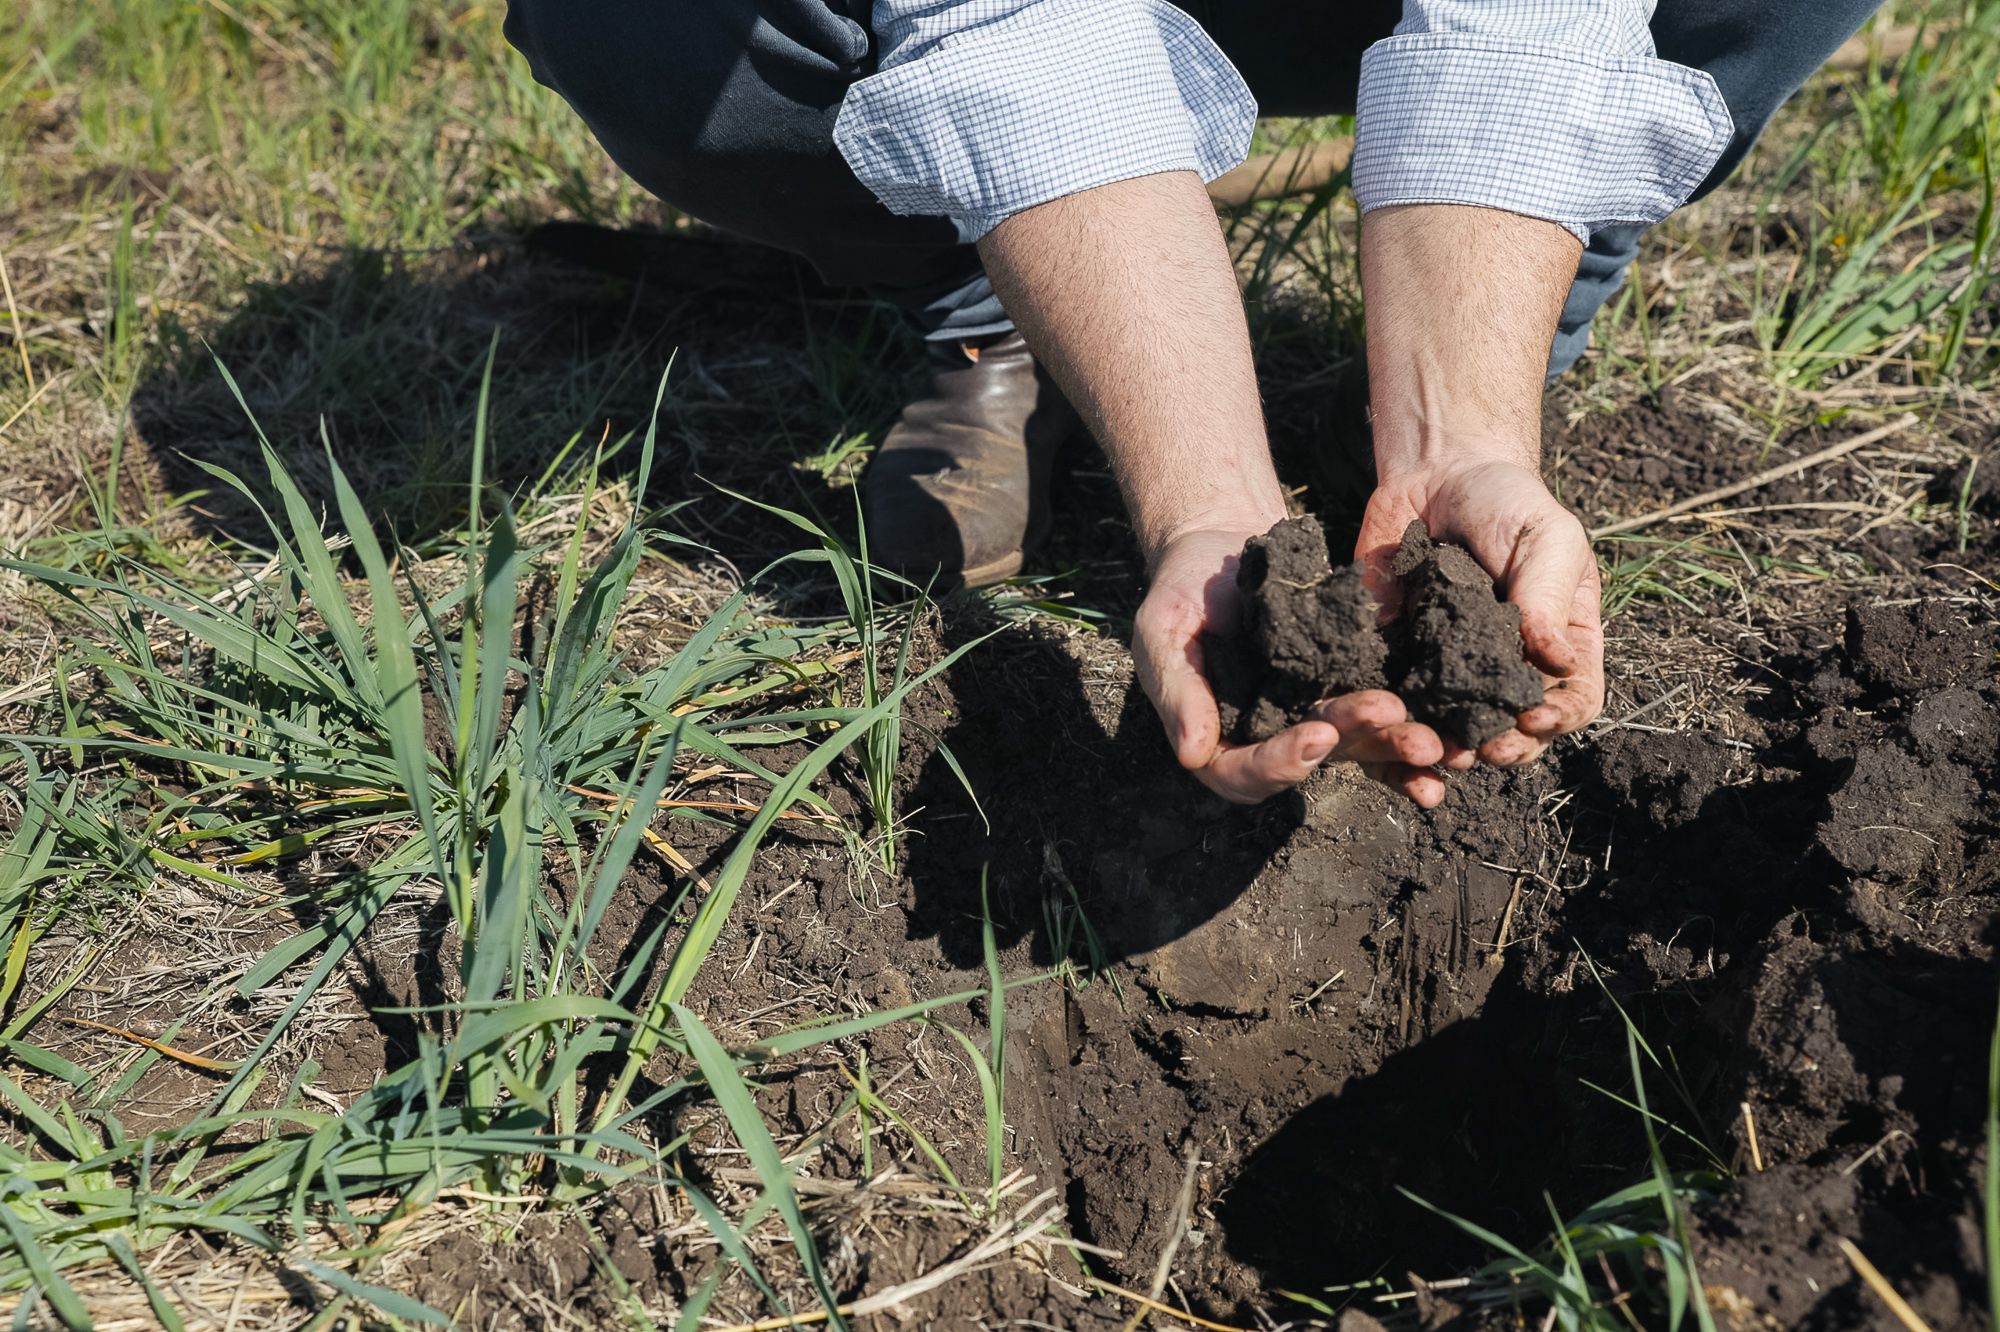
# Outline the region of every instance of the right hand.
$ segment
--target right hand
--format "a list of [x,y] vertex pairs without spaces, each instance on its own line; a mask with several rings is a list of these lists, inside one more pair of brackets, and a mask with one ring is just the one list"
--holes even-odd
[[[1443,766],[1460,771],[1479,761],[1510,768],[1535,760],[1557,736],[1580,729],[1600,713],[1605,696],[1599,572],[1587,535],[1578,520],[1556,500],[1526,456],[1496,450],[1484,455],[1462,450],[1451,461],[1419,467],[1387,466],[1366,510],[1356,550],[1372,589],[1391,611],[1399,610],[1400,588],[1388,569],[1403,532],[1412,519],[1422,518],[1434,537],[1462,543],[1496,581],[1497,591],[1520,610],[1524,655],[1545,677],[1545,702],[1520,715],[1514,728],[1482,744],[1476,753],[1450,741],[1445,744]],[[1372,771],[1376,779],[1409,791],[1443,789],[1436,773],[1425,767]]]
[[1178,760],[1212,791],[1235,804],[1255,804],[1299,783],[1329,759],[1353,761],[1427,809],[1443,798],[1443,783],[1433,774],[1428,784],[1410,780],[1410,773],[1428,770],[1444,758],[1445,745],[1433,729],[1410,720],[1398,696],[1385,690],[1362,691],[1324,701],[1313,717],[1259,743],[1238,746],[1222,740],[1217,702],[1203,670],[1201,634],[1234,632],[1240,621],[1236,571],[1245,540],[1266,530],[1269,524],[1246,527],[1231,525],[1188,531],[1171,538],[1155,557],[1152,583],[1135,620],[1134,655],[1138,679],[1159,714]]

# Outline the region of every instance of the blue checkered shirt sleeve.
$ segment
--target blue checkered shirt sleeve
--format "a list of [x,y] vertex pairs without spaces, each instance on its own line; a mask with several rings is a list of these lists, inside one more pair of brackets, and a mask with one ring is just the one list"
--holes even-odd
[[1492,207],[1557,222],[1587,244],[1592,229],[1614,223],[1655,223],[1680,205],[1708,174],[1734,132],[1728,109],[1710,75],[1658,58],[1648,29],[1652,0],[1407,0],[1396,33],[1368,48],[1361,69],[1352,185],[1362,212],[1396,204],[1449,203]]
[[1235,69],[1194,20],[1163,0],[874,0],[873,21],[879,52],[877,72],[850,87],[837,121],[834,141],[857,176],[895,213],[950,217],[965,240],[975,240],[1014,212],[1085,189],[1159,172],[1189,170],[1210,180],[1242,161],[1255,125],[1256,103]]

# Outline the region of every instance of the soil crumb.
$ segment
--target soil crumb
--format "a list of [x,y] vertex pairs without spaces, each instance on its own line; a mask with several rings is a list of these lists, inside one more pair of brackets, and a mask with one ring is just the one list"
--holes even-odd
[[1238,634],[1204,636],[1204,662],[1221,708],[1223,734],[1242,744],[1264,738],[1301,719],[1323,698],[1364,689],[1390,688],[1403,697],[1412,715],[1472,747],[1501,734],[1542,698],[1541,678],[1521,657],[1518,609],[1495,598],[1492,581],[1466,550],[1433,540],[1420,520],[1407,529],[1393,567],[1406,592],[1404,613],[1386,629],[1377,626],[1377,603],[1365,588],[1359,564],[1334,567],[1320,520],[1310,515],[1285,520],[1246,544],[1237,576],[1244,620]]

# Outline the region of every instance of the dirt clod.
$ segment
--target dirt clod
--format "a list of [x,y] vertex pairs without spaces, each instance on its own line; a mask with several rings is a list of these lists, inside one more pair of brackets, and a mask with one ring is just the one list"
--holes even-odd
[[1473,746],[1507,731],[1516,716],[1542,700],[1540,677],[1521,657],[1518,609],[1496,599],[1491,580],[1468,552],[1454,545],[1432,541],[1421,521],[1410,524],[1393,568],[1405,588],[1405,611],[1387,630],[1377,626],[1377,604],[1364,585],[1358,564],[1334,568],[1320,521],[1310,516],[1285,520],[1246,544],[1237,577],[1245,622],[1239,635],[1204,637],[1205,663],[1222,709],[1223,733],[1242,743],[1264,738],[1303,718],[1319,699],[1364,689],[1388,688],[1400,693],[1414,716]]
[[1377,606],[1355,566],[1333,567],[1324,530],[1315,518],[1286,519],[1246,544],[1236,580],[1243,600],[1246,632],[1234,641],[1211,642],[1207,650],[1211,676],[1224,707],[1224,731],[1241,739],[1268,736],[1303,716],[1318,700],[1336,694],[1384,687],[1387,645],[1376,627]]
[[1541,677],[1523,658],[1519,608],[1495,598],[1492,580],[1464,548],[1432,540],[1422,521],[1412,521],[1405,533],[1392,569],[1405,588],[1405,607],[1390,629],[1400,667],[1391,674],[1413,717],[1430,722],[1472,747],[1505,733],[1518,715],[1543,701]]

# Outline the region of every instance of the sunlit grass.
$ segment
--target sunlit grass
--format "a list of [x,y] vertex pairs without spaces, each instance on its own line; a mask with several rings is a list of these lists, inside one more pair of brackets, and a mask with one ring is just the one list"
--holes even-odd
[[[677,1145],[647,1136],[655,1112],[711,1087],[744,1135],[740,1086],[718,1080],[714,1041],[677,1007],[702,967],[770,829],[795,805],[817,803],[810,784],[838,755],[873,736],[908,696],[972,644],[848,707],[797,692],[814,658],[860,641],[854,623],[798,629],[762,621],[749,607],[755,577],[655,667],[629,673],[616,637],[627,590],[650,541],[641,508],[598,560],[583,560],[583,525],[542,546],[522,546],[512,503],[483,483],[481,429],[457,583],[423,588],[400,567],[408,553],[384,546],[337,463],[327,461],[355,567],[344,570],[296,482],[267,446],[267,488],[216,475],[268,510],[270,563],[237,597],[218,597],[112,550],[98,575],[8,559],[4,566],[59,591],[89,625],[57,672],[94,671],[105,687],[66,710],[59,730],[6,737],[24,781],[26,813],[0,862],[0,935],[10,993],[29,949],[83,880],[170,870],[234,885],[242,872],[296,858],[328,840],[370,833],[387,850],[301,892],[317,918],[244,972],[239,994],[288,978],[294,998],[216,1088],[204,1115],[176,1129],[127,1138],[106,1115],[107,1139],[77,1116],[70,1100],[100,1092],[90,1072],[16,1037],[65,990],[51,987],[8,1026],[10,1059],[68,1086],[53,1106],[0,1079],[0,1096],[39,1138],[37,1155],[6,1147],[19,1187],[2,1205],[12,1242],[0,1255],[0,1290],[36,1288],[65,1323],[84,1327],[61,1273],[77,1264],[124,1259],[190,1227],[276,1251],[329,1225],[361,1237],[467,1180],[498,1196],[538,1190],[554,1202],[582,1199],[640,1170],[657,1169]],[[386,1074],[341,1114],[305,1105],[297,1082],[269,1110],[249,1111],[253,1093],[271,1094],[269,1054],[377,915],[424,884],[443,888],[457,955],[453,1003],[427,1014],[423,1054]],[[677,938],[655,929],[617,974],[601,970],[598,933],[669,787],[695,755],[767,790]],[[775,1057],[972,997],[967,994],[766,1039],[751,1058]],[[781,773],[751,758],[742,745],[817,735],[805,756]],[[328,1283],[385,1310],[421,1316],[359,1279],[362,1267],[326,1267]],[[114,760],[133,780],[104,794],[76,775],[79,756]],[[520,612],[531,578],[553,584],[549,616],[524,638]],[[855,578],[853,559],[829,537],[802,557]],[[643,1092],[639,1077],[661,1054],[696,1064]],[[640,446],[634,499],[642,501],[656,446],[650,433]],[[584,1067],[607,1060],[618,1072],[594,1092]],[[575,891],[558,891],[547,870],[566,861]],[[223,1138],[247,1124],[260,1132],[249,1148]]]

